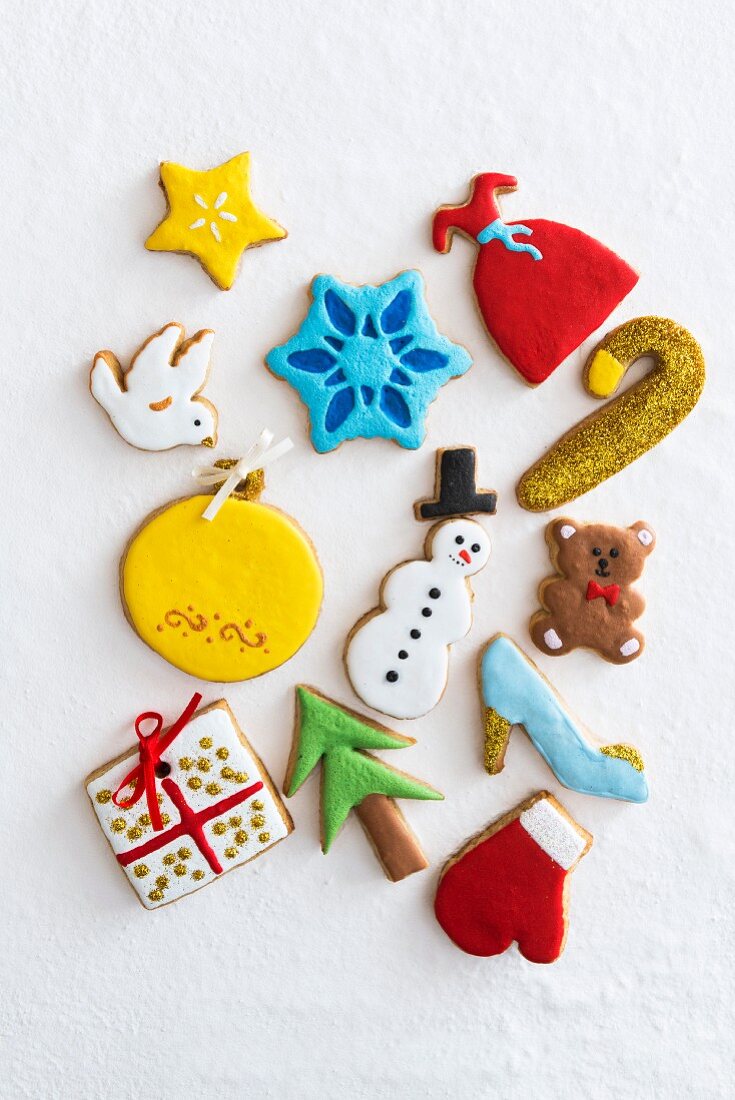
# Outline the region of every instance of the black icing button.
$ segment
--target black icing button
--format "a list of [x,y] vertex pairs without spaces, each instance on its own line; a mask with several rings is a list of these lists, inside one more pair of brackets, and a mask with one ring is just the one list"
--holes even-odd
[[159,761],[156,765],[154,770],[157,778],[162,779],[168,776],[171,771],[171,765],[164,761]]
[[398,658],[402,660],[404,660],[408,658],[408,652],[402,649],[398,653]]
[[415,628],[410,631],[410,635],[412,639],[418,639],[421,637],[421,633],[417,628],[416,630]]
[[431,617],[432,613],[431,609],[427,607],[423,607],[421,612],[424,617]]
[[395,683],[399,677],[397,672],[393,670],[387,672],[386,676],[386,680],[391,683]]
[[435,588],[430,589],[429,594],[430,598],[437,599],[441,597],[441,592],[438,588],[434,587]]

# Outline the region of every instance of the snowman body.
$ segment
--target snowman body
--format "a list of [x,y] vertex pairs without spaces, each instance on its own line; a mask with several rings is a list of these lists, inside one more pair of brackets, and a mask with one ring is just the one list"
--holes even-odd
[[472,593],[467,579],[486,565],[490,550],[488,537],[480,525],[468,519],[441,524],[432,531],[429,542],[430,560],[408,562],[399,566],[388,575],[382,590],[382,608],[359,623],[348,641],[345,658],[348,675],[356,694],[372,708],[395,718],[416,718],[428,712],[439,702],[447,682],[449,662],[449,646],[468,634],[472,621],[471,607]]

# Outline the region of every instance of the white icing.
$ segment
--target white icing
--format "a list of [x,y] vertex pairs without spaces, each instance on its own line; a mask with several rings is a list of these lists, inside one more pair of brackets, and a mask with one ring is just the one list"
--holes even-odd
[[212,234],[217,242],[221,242],[221,235],[217,226],[213,220],[210,224],[210,229]]
[[637,536],[642,545],[646,547],[650,545],[653,541],[653,537],[652,533],[645,529],[641,529],[637,534]]
[[213,204],[215,209],[218,210],[224,203],[228,198],[227,192],[221,192],[217,197]]
[[190,224],[188,228],[194,230],[192,229],[197,229],[201,227],[205,224],[205,218],[197,218],[194,222]]
[[631,638],[620,647],[620,653],[624,656],[629,656],[637,652],[640,648],[640,644],[638,640],[634,638]]
[[[101,353],[96,356],[91,374],[90,386],[93,396],[106,411],[117,431],[128,443],[143,450],[158,451],[184,444],[201,445],[205,439],[216,440],[217,413],[213,406],[197,397],[207,381],[211,349],[214,333],[206,329],[196,336],[182,355],[176,358],[176,350],[183,336],[183,326],[173,323],[168,325],[139,351],[124,377],[122,389],[115,372]],[[170,398],[169,404],[163,409],[150,408],[151,404],[159,404]]]
[[568,539],[573,536],[576,532],[576,528],[569,524],[564,524],[560,529],[560,536],[565,539]]
[[[383,584],[382,601],[385,609],[369,619],[355,631],[348,643],[345,658],[348,675],[356,694],[372,708],[396,718],[416,718],[435,707],[444,690],[448,674],[449,646],[467,634],[471,626],[471,595],[465,580],[486,566],[490,552],[490,541],[484,529],[475,521],[463,519],[441,524],[437,527],[431,544],[429,560],[408,562],[395,569]],[[386,678],[389,672],[398,673],[398,679],[392,682]],[[420,631],[420,639],[411,638],[411,629]],[[433,588],[441,594],[435,599],[429,595]],[[397,656],[400,651],[409,654],[404,660]],[[421,614],[424,607],[432,613],[428,616]],[[464,540],[460,545],[455,542],[457,536]],[[459,557],[463,552],[470,560]]]
[[552,627],[544,633],[544,640],[548,648],[552,650],[556,650],[562,647],[563,643],[558,634]]
[[[171,766],[170,778],[177,784],[192,811],[202,810],[264,778],[253,757],[243,746],[227,709],[216,707],[190,721],[160,759]],[[245,801],[204,825],[205,835],[225,871],[248,861],[288,835],[288,829],[270,789],[265,785]],[[153,909],[183,896],[220,877],[210,867],[190,837],[183,836],[123,869],[146,908]],[[100,803],[95,799],[99,791],[108,790],[114,793],[122,780],[136,765],[138,759],[133,756],[117,764],[88,784],[87,789],[104,833],[115,853],[126,852],[157,835],[149,824],[138,839],[128,839],[127,829],[136,825],[140,816],[148,812],[145,795],[130,809],[122,810],[111,801]],[[162,796],[161,811],[172,819],[165,828],[170,828],[180,820],[178,812],[158,781],[157,786]],[[166,875],[168,883],[162,900],[152,901],[148,895],[155,888],[158,875]],[[176,854],[181,847],[191,850],[190,858],[167,865],[162,861],[167,854]],[[248,775],[248,781],[238,782],[222,778],[221,770],[228,767]],[[247,833],[247,841],[237,845],[235,838],[238,828],[229,823],[232,817],[242,817],[241,829]],[[149,873],[143,878],[136,877],[133,867],[140,863],[149,867]],[[126,821],[126,831],[115,832],[110,825],[115,818]],[[213,782],[219,785],[221,793],[212,796],[206,792],[206,785]],[[212,829],[217,820],[227,825],[226,832],[218,836]],[[198,790],[192,790],[186,781],[196,776],[203,782]],[[178,762],[186,756],[193,760],[194,766],[186,771]],[[210,770],[202,771],[195,763],[201,759],[209,760]],[[253,826],[250,821],[255,813],[264,817],[264,824]],[[203,737],[212,738],[211,749],[203,749],[199,743]],[[218,748],[227,748],[228,756],[223,760],[215,755]],[[177,876],[172,868],[177,865],[186,867],[186,874]],[[231,847],[237,847],[235,858],[228,858],[224,852]],[[251,808],[254,801],[263,803],[262,811]],[[203,877],[196,879],[191,876],[193,871],[203,871]],[[258,835],[268,832],[269,840],[261,842]]]
[[564,869],[569,870],[579,858],[586,845],[586,840],[577,830],[566,816],[559,812],[547,798],[541,798],[528,809],[522,812],[520,816],[521,825],[535,841],[546,853],[552,859]]
[[[220,209],[226,201],[228,197],[228,192],[220,192],[212,205],[212,209],[217,212],[218,217],[225,221],[233,223],[238,221],[237,216],[225,210]],[[217,223],[212,219],[209,223],[209,228],[212,235],[217,242],[221,243],[222,237]],[[206,225],[208,220],[200,217],[190,224],[188,228],[191,230],[196,230]],[[193,194],[194,201],[202,208],[209,211],[210,207],[201,195]]]

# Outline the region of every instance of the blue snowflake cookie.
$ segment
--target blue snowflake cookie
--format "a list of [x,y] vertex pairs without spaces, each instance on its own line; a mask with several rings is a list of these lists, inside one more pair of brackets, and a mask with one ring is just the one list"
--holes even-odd
[[265,358],[269,369],[294,387],[309,411],[312,444],[318,453],[330,452],[346,440],[360,437],[393,439],[407,449],[419,448],[425,437],[425,415],[442,385],[467,371],[473,362],[467,350],[440,335],[427,309],[422,276],[416,271],[405,271],[381,285],[352,286],[327,275],[316,276],[312,285],[313,304],[297,333],[287,343],[273,348]]

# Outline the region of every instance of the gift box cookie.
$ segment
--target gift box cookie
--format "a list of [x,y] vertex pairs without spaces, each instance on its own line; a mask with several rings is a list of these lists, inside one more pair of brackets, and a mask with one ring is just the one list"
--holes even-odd
[[[141,903],[148,909],[158,908],[209,884],[224,873],[261,855],[289,835],[294,826],[265,768],[235,720],[227,703],[223,699],[196,712],[201,696],[196,695],[176,723],[164,731],[162,717],[154,711],[139,715],[135,724],[139,745],[91,774],[85,784],[100,825]],[[144,733],[144,723],[154,723],[152,732]]]

